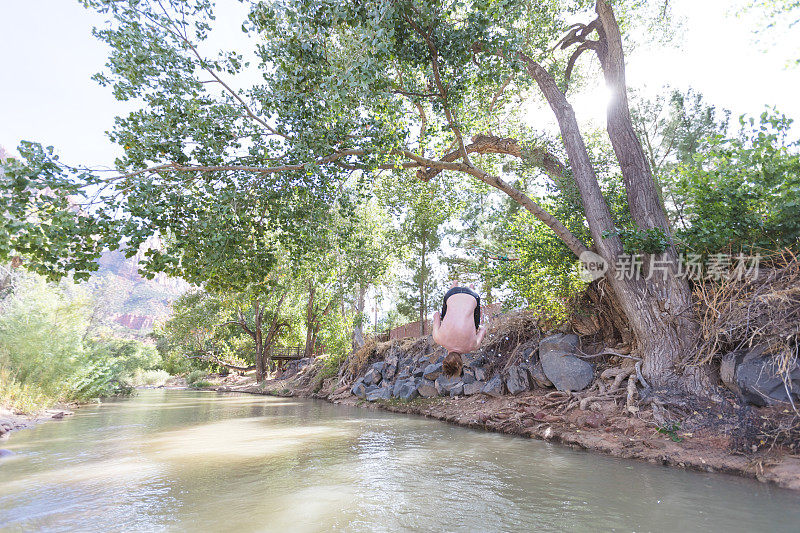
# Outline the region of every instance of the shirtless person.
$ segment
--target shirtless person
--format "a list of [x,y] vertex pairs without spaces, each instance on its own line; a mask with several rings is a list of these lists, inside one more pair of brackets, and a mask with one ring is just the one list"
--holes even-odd
[[443,362],[443,372],[450,377],[460,375],[463,367],[463,361],[460,354],[472,352],[477,349],[481,343],[486,332],[486,327],[480,327],[480,296],[470,288],[453,286],[445,295],[441,313],[434,313],[432,329],[434,341],[449,351]]

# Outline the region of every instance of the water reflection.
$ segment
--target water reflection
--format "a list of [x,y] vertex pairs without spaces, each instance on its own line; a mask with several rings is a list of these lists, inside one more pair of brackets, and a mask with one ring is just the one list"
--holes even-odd
[[251,396],[153,390],[145,391],[135,398],[81,409],[74,418],[16,434],[7,446],[17,455],[0,459],[0,528],[12,530],[134,530],[147,531],[201,529],[211,531],[395,531],[399,530],[498,531],[630,530],[643,531],[707,530],[727,532],[753,530],[797,531],[800,518],[800,495],[738,478],[680,471],[592,455],[541,442],[462,429],[425,419],[329,405],[321,402]]

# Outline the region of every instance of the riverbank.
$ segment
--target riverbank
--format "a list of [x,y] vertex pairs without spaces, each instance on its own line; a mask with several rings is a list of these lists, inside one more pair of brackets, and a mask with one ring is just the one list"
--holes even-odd
[[13,431],[24,429],[29,429],[43,422],[53,420],[61,420],[74,414],[70,406],[57,406],[51,409],[47,409],[35,414],[26,414],[14,411],[5,407],[0,406],[0,442],[8,438]]
[[742,476],[794,490],[800,490],[800,456],[764,453],[753,455],[730,453],[726,438],[720,434],[679,430],[665,431],[652,422],[652,413],[646,409],[633,413],[625,413],[610,402],[601,402],[593,411],[576,409],[562,414],[553,406],[551,391],[544,389],[497,397],[482,394],[466,397],[415,398],[409,401],[394,399],[368,402],[351,395],[347,387],[332,390],[324,385],[315,392],[315,387],[294,379],[273,379],[256,386],[251,377],[229,376],[212,380],[214,384],[205,390],[323,399],[332,403],[422,416],[465,427],[538,439],[615,457],[642,461],[667,466]]

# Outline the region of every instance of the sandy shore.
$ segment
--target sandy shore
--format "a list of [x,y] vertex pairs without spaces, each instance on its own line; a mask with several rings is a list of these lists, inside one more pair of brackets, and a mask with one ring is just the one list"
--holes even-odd
[[4,407],[0,407],[0,445],[4,439],[8,439],[12,432],[18,430],[31,428],[40,423],[51,420],[60,420],[66,417],[73,415],[73,411],[65,406],[57,406],[54,408],[45,410],[37,414],[31,415],[16,412]]

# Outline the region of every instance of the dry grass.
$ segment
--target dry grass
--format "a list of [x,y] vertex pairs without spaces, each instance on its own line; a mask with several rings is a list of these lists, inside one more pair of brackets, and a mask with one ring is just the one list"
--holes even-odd
[[487,356],[486,368],[488,375],[492,375],[499,371],[503,371],[516,362],[520,358],[521,348],[536,347],[543,334],[536,314],[528,309],[509,313],[491,323],[480,351]]
[[762,267],[757,277],[701,284],[696,287],[695,293],[702,330],[701,344],[693,363],[709,363],[716,355],[739,349],[762,345],[767,348],[767,353],[774,354],[776,369],[785,376],[796,363],[798,354],[798,339],[800,335],[800,259],[787,250],[767,259],[768,267]]

